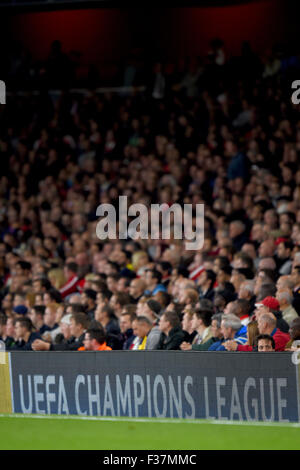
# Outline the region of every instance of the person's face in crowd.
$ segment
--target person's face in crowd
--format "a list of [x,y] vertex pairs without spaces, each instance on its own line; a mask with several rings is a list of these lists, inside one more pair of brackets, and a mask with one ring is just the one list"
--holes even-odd
[[253,259],[257,258],[256,257],[256,251],[254,245],[250,243],[245,243],[242,247],[241,251],[246,254]]
[[270,340],[266,339],[260,339],[258,342],[258,351],[261,352],[265,352],[276,351],[273,349],[272,342]]
[[226,339],[230,339],[232,336],[232,328],[228,327],[225,326],[224,321],[222,321],[221,324],[221,330],[222,336]]
[[263,240],[264,236],[264,232],[263,227],[259,224],[254,224],[251,231],[251,238],[253,241],[257,241],[259,242]]
[[25,301],[25,299],[21,296],[17,294],[18,295],[15,295],[13,302],[13,306],[15,307],[19,305],[23,305]]
[[182,329],[185,331],[189,332],[191,330],[192,326],[192,320],[193,318],[189,313],[185,312],[182,319]]
[[49,326],[53,326],[52,325],[55,321],[56,312],[52,310],[48,307],[45,310],[44,319],[44,323]]
[[293,282],[295,287],[299,285],[300,283],[300,274],[296,269],[292,269],[291,278],[292,282]]
[[34,281],[33,282],[33,290],[35,294],[36,292],[36,294],[40,292],[42,292],[41,280],[40,282],[40,280],[36,280]]
[[117,287],[118,292],[126,292],[130,289],[124,284],[126,284],[126,280],[125,278],[121,278],[118,280]]
[[291,323],[289,330],[289,333],[291,337],[291,339],[295,340],[300,338],[300,318],[295,318]]
[[254,313],[256,317],[257,321],[263,314],[270,312],[269,311],[268,307],[267,307],[263,305],[259,306],[255,308]]
[[15,325],[15,334],[16,338],[21,339],[23,339],[25,336],[27,331],[26,329],[21,323],[17,321]]
[[59,323],[64,313],[64,307],[63,305],[59,305],[57,309],[55,315],[55,323]]
[[93,340],[91,338],[89,333],[85,333],[84,339],[83,342],[84,346],[86,350],[91,351],[93,350]]
[[107,286],[108,290],[114,293],[118,292],[117,291],[117,281],[111,277],[107,277]]
[[135,328],[136,334],[139,338],[143,338],[147,335],[149,331],[149,327],[146,323],[142,322],[136,322],[136,324]]
[[134,298],[138,298],[139,296],[143,294],[144,288],[145,287],[143,282],[141,280],[137,279],[133,279],[130,284],[129,290],[129,294]]
[[6,310],[12,309],[13,305],[13,299],[12,294],[8,294],[10,293],[6,294],[4,298],[3,299],[2,304],[2,308]]
[[120,327],[121,333],[125,333],[127,330],[131,328],[131,326],[130,315],[124,314],[125,315],[121,315],[120,320]]
[[163,333],[167,334],[169,330],[170,325],[169,321],[167,321],[164,314],[163,314],[160,319],[159,322],[159,328]]
[[14,338],[16,334],[15,329],[14,322],[13,318],[9,318],[7,319],[6,328],[6,335]]
[[72,319],[71,317],[70,322],[70,332],[72,336],[79,337],[82,331],[82,327],[81,325],[76,323],[73,317]]
[[285,247],[284,243],[279,243],[278,247],[277,248],[277,255],[280,259],[284,259],[289,257],[290,255],[290,250],[285,248]]
[[268,257],[272,257],[274,253],[274,242],[269,240],[265,240],[267,241],[262,242],[260,246],[259,245],[258,253],[260,258]]
[[234,308],[234,302],[227,302],[229,303],[225,306],[224,310],[224,314],[230,314],[234,313],[233,309],[234,310],[233,306]]
[[46,292],[43,296],[43,303],[45,306],[49,305],[52,301],[52,300],[49,294],[47,293]]
[[35,300],[34,305],[43,305],[43,294],[36,294],[35,296]]
[[202,323],[202,321],[198,318],[196,314],[193,314],[191,325],[191,328],[196,331],[199,328]]
[[60,328],[61,332],[66,340],[67,340],[72,336],[71,333],[70,325],[65,322],[60,322]]
[[218,323],[217,320],[212,320],[211,327],[212,334],[214,338],[218,338],[222,337],[222,332],[220,327],[218,327]]

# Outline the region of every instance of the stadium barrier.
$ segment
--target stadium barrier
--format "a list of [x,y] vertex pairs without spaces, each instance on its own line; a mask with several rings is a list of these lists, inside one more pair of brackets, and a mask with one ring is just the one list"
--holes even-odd
[[104,416],[152,417],[163,418],[172,417],[188,419],[221,419],[225,420],[299,422],[299,366],[290,353],[256,353],[156,351],[110,351],[106,352],[6,352],[0,362],[0,413],[17,413],[60,414]]

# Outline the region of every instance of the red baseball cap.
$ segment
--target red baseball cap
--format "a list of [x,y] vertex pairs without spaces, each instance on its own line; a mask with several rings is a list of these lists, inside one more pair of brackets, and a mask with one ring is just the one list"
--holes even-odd
[[267,307],[273,310],[279,310],[280,305],[279,304],[278,300],[274,297],[270,296],[266,296],[260,303]]

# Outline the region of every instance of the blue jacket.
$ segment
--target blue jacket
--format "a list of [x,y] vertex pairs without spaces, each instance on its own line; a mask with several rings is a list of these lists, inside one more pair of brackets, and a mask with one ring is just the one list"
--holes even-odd
[[[244,345],[247,341],[247,327],[243,325],[235,334],[234,337],[234,341],[235,341],[239,344]],[[213,350],[220,351],[226,351],[226,349],[223,344],[226,341],[223,341],[222,344],[221,344],[215,349]]]

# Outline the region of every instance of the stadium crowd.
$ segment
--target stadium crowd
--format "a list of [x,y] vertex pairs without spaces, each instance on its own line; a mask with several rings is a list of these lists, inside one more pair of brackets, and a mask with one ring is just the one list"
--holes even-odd
[[[169,71],[160,63],[156,63],[144,93],[100,95],[93,91],[83,95],[64,91],[54,97],[44,89],[39,93],[14,94],[0,112],[0,150],[2,170],[0,180],[0,337],[7,350],[35,351],[138,350],[227,351],[282,351],[295,349],[300,336],[300,132],[299,106],[291,102],[290,78],[299,67],[299,59],[279,48],[260,57],[245,43],[240,57],[227,57],[221,41],[215,41],[209,54],[202,60],[190,60],[185,69]],[[202,250],[186,250],[185,240],[171,239],[98,239],[96,229],[99,219],[96,214],[98,205],[108,203],[117,208],[119,195],[128,196],[128,204],[141,203],[148,207],[152,204],[205,204],[204,243]]]

